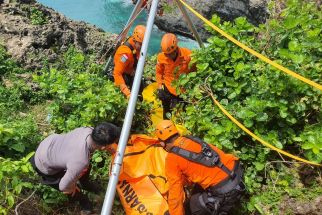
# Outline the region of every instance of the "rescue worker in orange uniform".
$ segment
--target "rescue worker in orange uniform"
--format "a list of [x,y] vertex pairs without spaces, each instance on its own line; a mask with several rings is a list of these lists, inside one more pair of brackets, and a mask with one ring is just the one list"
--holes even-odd
[[[134,78],[136,68],[139,57],[140,51],[144,37],[146,27],[142,25],[135,26],[135,28],[131,37],[122,45],[118,48],[114,56],[114,65],[113,76],[115,85],[120,87],[120,89],[125,96],[129,98],[131,93],[130,89],[132,86]],[[139,94],[141,94],[143,90],[143,80],[141,83]]]
[[170,215],[185,215],[184,203],[185,197],[184,186],[194,184],[199,185],[202,189],[191,196],[189,203],[191,214],[195,215],[218,214],[223,215],[228,213],[239,202],[245,187],[242,180],[242,169],[238,159],[231,154],[227,154],[213,145],[209,145],[197,137],[189,136],[180,136],[174,124],[169,120],[163,120],[156,126],[156,134],[157,136],[168,153],[165,166],[167,179],[169,184],[168,202]]
[[158,53],[156,68],[156,80],[158,84],[158,98],[162,101],[163,111],[163,118],[165,119],[167,118],[166,113],[171,111],[178,103],[184,101],[178,97],[175,87],[173,85],[173,81],[177,80],[181,74],[186,74],[194,70],[188,67],[191,60],[191,53],[190,49],[178,47],[178,41],[176,36],[172,33],[168,33],[163,36],[161,44],[162,53]]

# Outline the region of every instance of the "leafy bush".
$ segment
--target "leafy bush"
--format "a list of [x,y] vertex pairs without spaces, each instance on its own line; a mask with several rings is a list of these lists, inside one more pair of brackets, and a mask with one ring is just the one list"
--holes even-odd
[[[91,126],[96,123],[104,120],[119,124],[123,121],[127,104],[126,99],[120,91],[114,84],[101,74],[102,69],[100,65],[93,63],[91,59],[86,57],[75,49],[71,48],[65,55],[62,63],[58,69],[54,68],[43,70],[41,76],[34,76],[34,80],[39,83],[40,87],[51,95],[54,101],[50,106],[50,123],[59,131],[68,131],[80,126]],[[135,118],[136,125],[132,126],[136,129],[144,126],[147,120],[144,114],[148,108],[148,104],[138,104],[138,109]]]
[[0,47],[0,75],[2,76],[8,73],[20,73],[24,70],[23,69],[17,66],[17,65],[10,57],[6,52],[6,50],[1,44]]
[[1,186],[0,193],[0,214],[8,214],[9,209],[13,207],[22,191],[25,188],[29,189],[33,188],[32,183],[28,181],[32,174],[32,168],[28,161],[32,154],[30,154],[18,161],[13,161],[9,159],[5,159],[0,157],[0,188]]
[[30,7],[30,12],[29,17],[30,15],[31,23],[34,25],[42,25],[47,23],[48,21],[46,15],[40,10],[36,8],[32,7],[31,9]]
[[154,82],[156,81],[155,76],[155,69],[157,61],[157,55],[152,55],[154,56],[149,57],[146,62],[145,65],[144,69],[144,73],[143,75],[145,80],[147,81]]
[[301,146],[301,148],[305,150],[305,154],[307,158],[318,163],[322,163],[322,125],[320,122],[319,124],[315,124],[310,126],[305,127],[304,131],[300,135],[299,137],[296,137],[292,140],[300,142]]
[[2,124],[0,123],[0,156],[4,157],[17,158],[21,157],[21,156],[34,150],[41,139],[41,135],[39,133],[38,128],[31,116],[27,117],[22,120],[21,118],[15,121],[10,122]]
[[26,106],[21,98],[21,93],[19,89],[17,88],[9,88],[5,87],[0,84],[0,111],[1,115],[5,116],[5,115],[9,116],[14,112],[22,108],[25,108]]
[[[220,36],[214,36],[208,39],[209,47],[193,52],[193,60],[197,65],[198,71],[181,77],[177,84],[185,88],[187,92],[181,96],[186,100],[192,102],[186,108],[186,112],[182,112],[180,120],[184,121],[186,127],[205,140],[229,151],[234,151],[246,165],[245,180],[250,193],[257,192],[261,185],[265,182],[262,174],[266,162],[270,160],[279,159],[278,154],[267,149],[255,142],[227,118],[200,89],[200,86],[208,85],[221,103],[228,111],[247,127],[267,141],[279,148],[315,161],[320,161],[321,153],[321,107],[322,101],[321,92],[304,83],[289,76],[268,65]],[[288,68],[316,82],[321,82],[321,70],[322,36],[318,33],[322,28],[322,18],[319,11],[313,3],[292,0],[288,2],[287,7],[281,14],[280,19],[270,21],[259,27],[255,27],[248,23],[245,18],[238,18],[233,22],[220,22],[220,18],[215,15],[211,21],[243,43],[263,53]],[[306,141],[305,145],[295,141]],[[213,30],[209,29],[214,34]]]
[[2,116],[0,119],[0,156],[11,158],[18,158],[35,149],[36,145],[39,141],[41,136],[38,131],[38,127],[35,122],[34,118],[31,114],[27,113],[29,105],[43,100],[47,97],[42,95],[32,89],[31,85],[26,84],[26,81],[19,76],[29,73],[17,65],[6,53],[4,48],[0,45],[0,60],[1,58],[0,69],[2,78],[0,85],[0,115]]

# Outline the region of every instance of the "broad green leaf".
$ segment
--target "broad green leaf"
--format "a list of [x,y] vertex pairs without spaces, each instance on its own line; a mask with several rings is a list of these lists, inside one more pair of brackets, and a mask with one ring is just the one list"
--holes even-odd
[[102,160],[102,157],[97,157],[96,159],[95,157],[95,162],[98,163],[102,162],[103,158]]
[[237,96],[236,92],[232,92],[229,96],[228,94],[228,99],[232,99],[236,97]]
[[24,152],[25,150],[25,145],[18,143],[17,144],[13,144],[13,145],[9,147],[19,152]]
[[14,197],[13,196],[9,194],[6,199],[7,200],[8,208],[11,208],[14,204],[15,200],[14,202]]
[[228,100],[227,99],[223,99],[219,102],[223,105],[228,105]]
[[320,149],[316,147],[312,147],[314,148],[312,150],[314,154],[319,154],[320,153]]
[[19,184],[15,186],[14,189],[14,190],[16,194],[20,194],[22,189],[22,184]]
[[25,165],[21,166],[21,168],[22,172],[26,173],[30,171],[29,170],[28,165]]
[[264,169],[265,165],[263,163],[255,162],[255,166],[257,171],[260,171]]
[[220,18],[220,17],[215,14],[214,14],[211,19],[211,22],[216,25],[218,25],[219,24],[221,19]]
[[288,115],[287,110],[283,109],[280,109],[280,115],[282,118],[286,118]]
[[243,27],[246,23],[247,25],[247,20],[243,17],[239,17],[235,19],[235,22],[238,27]]
[[277,184],[287,187],[289,184],[290,183],[286,180],[281,180],[277,182]]
[[287,49],[281,49],[280,48],[279,53],[281,57],[290,58],[290,54],[291,54],[289,50]]
[[302,140],[302,138],[300,137],[294,137],[293,140],[299,142],[303,141]]
[[245,66],[243,63],[239,63],[235,66],[235,70],[239,72],[244,70]]
[[290,16],[286,18],[284,22],[284,27],[285,25],[286,29],[291,29],[296,27],[300,22],[298,18],[294,16]]
[[268,119],[268,115],[265,113],[259,113],[256,118],[257,121],[266,121]]
[[253,121],[249,119],[247,119],[244,121],[244,125],[249,128],[253,126]]
[[283,149],[283,144],[279,141],[275,141],[275,146],[280,149]]
[[307,149],[312,149],[314,146],[314,144],[310,143],[306,143],[302,145],[301,144],[302,149],[309,150]]
[[304,55],[300,54],[292,54],[290,55],[292,60],[293,60],[294,63],[300,64],[304,61],[305,57]]
[[293,40],[294,41],[290,41],[288,44],[289,50],[294,51],[299,51],[300,49],[300,45],[297,43],[299,42],[297,42]]
[[313,29],[315,30],[310,30],[307,32],[307,36],[310,37],[316,37],[320,34],[321,30],[322,29]]
[[203,71],[207,69],[209,65],[208,63],[203,63],[205,64],[197,64],[197,67],[198,71]]

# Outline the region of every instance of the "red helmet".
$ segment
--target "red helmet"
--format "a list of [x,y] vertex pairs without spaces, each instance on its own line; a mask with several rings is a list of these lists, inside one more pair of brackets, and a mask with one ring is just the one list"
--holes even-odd
[[141,43],[143,42],[145,32],[146,28],[146,27],[142,25],[139,25],[135,27],[132,35],[134,40]]
[[178,134],[178,131],[176,127],[173,123],[172,121],[168,120],[163,120],[157,125],[156,130],[156,134],[159,139],[163,141],[167,140],[167,139],[176,134]]
[[178,44],[177,38],[174,34],[170,33],[166,33],[162,38],[161,45],[162,52],[166,53],[164,54],[169,54],[175,51],[178,47],[177,42]]

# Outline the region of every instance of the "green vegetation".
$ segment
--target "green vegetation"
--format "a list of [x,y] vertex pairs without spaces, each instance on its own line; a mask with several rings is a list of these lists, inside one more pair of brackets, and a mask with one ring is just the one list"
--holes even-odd
[[[33,190],[37,191],[36,195],[42,198],[39,210],[43,213],[49,213],[63,203],[66,198],[60,193],[47,187],[31,182],[35,180],[35,174],[27,161],[30,156],[22,157],[35,150],[39,142],[51,133],[64,132],[82,126],[93,126],[96,122],[109,121],[121,125],[125,114],[126,106],[126,100],[118,88],[114,84],[101,74],[102,66],[94,63],[94,58],[84,55],[72,47],[67,51],[55,65],[45,66],[43,70],[33,72],[22,69],[7,55],[4,48],[0,46],[0,65],[2,77],[0,87],[0,159],[1,165],[0,174],[1,196],[0,214],[7,214],[22,196],[28,196]],[[106,180],[110,160],[106,153],[98,153],[93,155],[93,173],[92,177]],[[147,116],[150,105],[139,102],[133,126],[133,132],[140,133],[150,122]]]
[[[252,131],[277,147],[293,154],[318,163],[322,162],[322,151],[321,92],[279,71],[245,52],[209,29],[213,36],[208,39],[208,47],[194,52],[193,59],[197,66],[197,72],[182,76],[176,84],[186,89],[185,94],[181,96],[189,103],[184,111],[177,115],[177,120],[184,124],[192,133],[240,157],[245,167],[245,181],[248,192],[241,214],[292,214],[292,211],[282,210],[285,199],[293,199],[299,202],[308,202],[322,195],[320,170],[294,161],[266,148],[249,137],[222,114],[209,97],[201,88],[208,85],[220,102],[230,113]],[[121,125],[125,112],[127,101],[118,89],[101,73],[102,66],[96,64],[93,58],[85,55],[72,47],[53,65],[46,64],[41,71],[28,71],[20,67],[6,54],[6,50],[0,46],[0,193],[0,214],[12,213],[16,205],[36,191],[38,210],[45,214],[49,214],[62,205],[66,197],[58,192],[36,183],[35,174],[27,161],[39,142],[45,137],[54,132],[64,132],[80,126],[91,126],[98,122],[106,120]],[[220,22],[220,18],[214,15],[211,21],[242,42],[288,68],[312,80],[321,83],[322,30],[322,19],[321,12],[313,1],[289,0],[284,11],[271,14],[272,20],[256,28],[240,17],[233,22]],[[134,120],[133,132],[144,132],[152,130],[148,119],[149,105],[139,102]],[[98,153],[93,156],[93,178],[106,180],[110,158],[104,153]],[[154,55],[149,62],[145,72],[145,78],[153,80],[156,57]],[[35,9],[31,16],[33,24],[46,24],[45,15]],[[276,7],[271,3],[271,12]]]
[[0,201],[0,214],[6,214],[7,211],[14,206],[15,200],[21,193],[23,189],[28,188],[32,188],[33,184],[24,180],[28,174],[32,172],[32,167],[29,165],[28,160],[31,155],[30,155],[18,161],[13,161],[9,159],[5,159],[0,157],[1,166],[0,164],[0,180],[1,184]]
[[48,21],[48,20],[45,14],[40,10],[36,8],[33,7],[29,9],[29,14],[30,12],[29,16],[32,24],[35,25],[43,25],[47,23]]
[[[186,93],[181,97],[188,101],[192,101],[178,119],[194,134],[202,137],[207,141],[234,153],[240,157],[246,167],[245,180],[250,196],[264,191],[268,191],[273,187],[265,186],[271,182],[270,178],[265,177],[265,167],[269,162],[281,160],[281,156],[277,152],[271,151],[252,139],[229,120],[215,105],[202,89],[203,86],[208,86],[215,95],[217,99],[228,111],[248,128],[268,142],[279,148],[318,163],[322,162],[322,140],[321,136],[322,126],[321,106],[322,102],[321,92],[302,82],[285,74],[270,66],[218,35],[212,29],[207,28],[215,35],[208,39],[209,46],[194,52],[193,60],[197,65],[198,71],[181,77],[177,84],[186,89]],[[248,23],[245,18],[238,18],[233,22],[220,22],[220,18],[215,15],[211,21],[246,45],[261,52],[282,65],[316,82],[321,82],[321,62],[322,48],[321,37],[322,20],[321,13],[314,3],[293,0],[287,2],[287,8],[279,14],[279,18],[270,20],[264,25],[255,27]],[[278,172],[289,172],[293,165],[276,165]],[[291,182],[287,181],[290,187]]]

